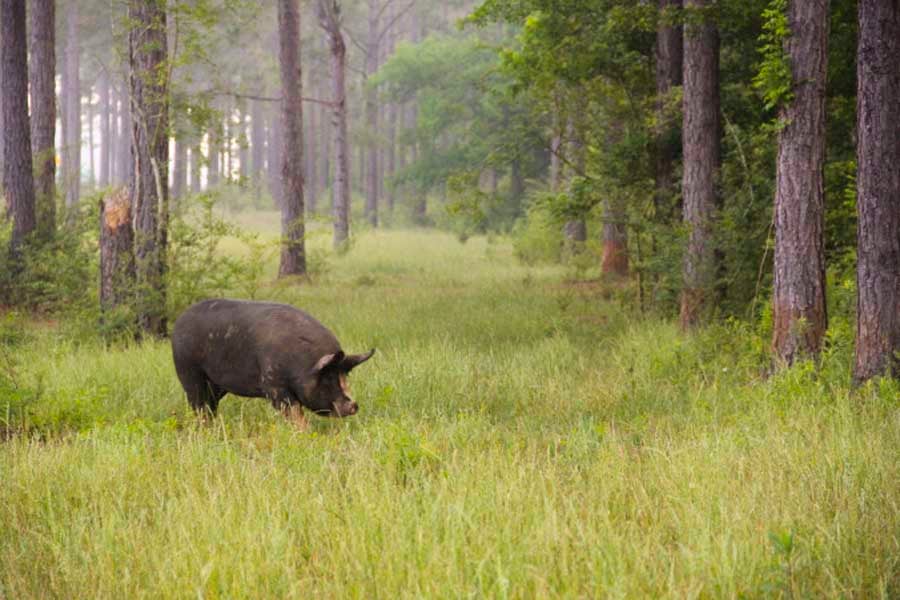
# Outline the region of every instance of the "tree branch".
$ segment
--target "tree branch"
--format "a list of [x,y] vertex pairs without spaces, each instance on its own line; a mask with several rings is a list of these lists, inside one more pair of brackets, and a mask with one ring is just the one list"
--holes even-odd
[[[212,91],[212,96],[223,96],[232,97],[238,99],[244,99],[268,102],[281,102],[283,98],[240,93],[235,91],[220,90],[218,91]],[[300,97],[301,101],[320,104],[328,106],[334,106],[333,102],[314,98],[304,97]]]
[[365,46],[354,36],[352,31],[348,27],[344,26],[343,29],[344,32],[355,46],[366,56],[368,56],[368,52]]
[[384,36],[391,30],[396,22],[401,18],[411,9],[415,2],[415,0],[411,0],[405,7],[395,14],[393,18],[389,24],[378,34],[377,39],[380,42]]

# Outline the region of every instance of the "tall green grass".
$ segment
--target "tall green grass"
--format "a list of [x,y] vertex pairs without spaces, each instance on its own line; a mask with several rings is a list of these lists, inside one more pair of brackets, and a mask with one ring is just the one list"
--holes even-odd
[[640,319],[633,308],[608,301],[611,287],[566,283],[565,268],[521,266],[506,242],[473,237],[464,245],[439,233],[377,231],[363,234],[346,255],[321,254],[325,266],[311,283],[261,288],[257,293],[305,308],[333,329],[347,351],[380,350],[350,378],[362,412],[347,420],[314,419],[308,432],[295,431],[262,401],[225,397],[217,421],[199,426],[186,406],[165,341],[106,348],[100,341],[67,336],[65,324],[31,323],[5,344],[15,356],[17,386],[32,391],[6,403],[7,424],[19,431],[0,445],[0,598],[249,597],[515,597],[897,597],[900,593],[900,387],[889,381],[850,391],[848,344],[834,343],[818,369],[807,363],[768,378],[761,341],[747,325],[723,323],[686,338],[670,322]]

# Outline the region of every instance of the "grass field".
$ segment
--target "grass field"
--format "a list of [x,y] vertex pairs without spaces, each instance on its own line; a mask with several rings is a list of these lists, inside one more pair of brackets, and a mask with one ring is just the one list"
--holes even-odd
[[465,245],[439,232],[366,232],[345,256],[322,255],[321,273],[311,284],[265,287],[257,293],[303,307],[329,326],[351,353],[377,346],[378,354],[350,377],[361,414],[341,421],[315,418],[308,432],[295,431],[263,401],[225,397],[217,420],[206,427],[195,422],[177,382],[167,341],[110,347],[66,334],[65,323],[30,322],[3,338],[20,385],[38,391],[23,405],[5,407],[8,422],[25,430],[0,443],[0,598],[217,598],[610,597],[617,598],[900,597],[900,388],[893,382],[849,390],[850,344],[835,340],[818,370],[807,363],[764,379],[763,340],[742,324],[716,325],[687,338],[670,322],[643,318],[614,300],[628,294],[606,284],[567,283],[563,267],[527,267],[515,261],[507,241],[472,238]]

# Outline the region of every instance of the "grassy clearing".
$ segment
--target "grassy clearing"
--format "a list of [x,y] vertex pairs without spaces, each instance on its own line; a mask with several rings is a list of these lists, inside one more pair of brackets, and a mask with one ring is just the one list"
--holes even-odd
[[806,364],[764,380],[758,339],[741,325],[716,326],[687,339],[667,322],[641,320],[606,299],[610,290],[596,285],[566,285],[562,268],[530,268],[513,261],[509,244],[474,237],[463,246],[447,235],[418,232],[368,232],[343,257],[327,256],[327,269],[310,285],[266,287],[257,293],[305,307],[333,329],[349,352],[376,346],[380,353],[351,377],[361,414],[343,421],[316,419],[309,433],[296,432],[261,401],[225,397],[218,421],[204,428],[193,421],[175,376],[167,342],[107,348],[92,340],[69,340],[61,326],[29,325],[25,334],[6,341],[17,357],[17,379],[40,394],[6,410],[9,418],[31,430],[0,443],[0,598],[59,597],[632,597],[897,597],[900,593],[900,389],[891,382],[849,392],[847,344],[835,343],[818,372]]

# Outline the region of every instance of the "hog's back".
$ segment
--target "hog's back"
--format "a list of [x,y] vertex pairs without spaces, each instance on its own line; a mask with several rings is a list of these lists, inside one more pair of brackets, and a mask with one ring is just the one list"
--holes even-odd
[[341,350],[338,341],[330,331],[310,315],[289,305],[275,303],[219,299],[202,301],[191,306],[177,319],[172,334],[173,357],[178,370],[199,370],[212,382],[230,392],[246,396],[264,396],[267,387],[280,387],[303,379],[321,357]]

